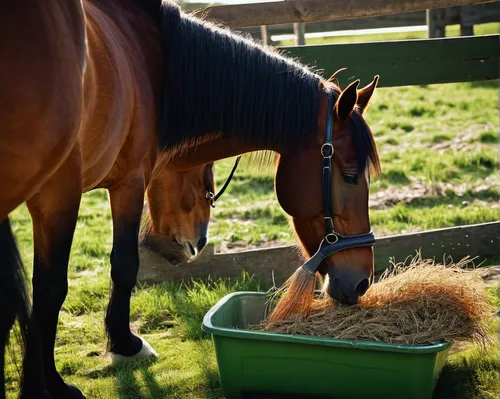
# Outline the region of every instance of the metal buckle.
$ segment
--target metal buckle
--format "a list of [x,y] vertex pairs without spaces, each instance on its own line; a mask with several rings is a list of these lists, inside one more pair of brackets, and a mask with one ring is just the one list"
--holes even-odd
[[339,240],[339,236],[337,234],[333,233],[328,233],[330,234],[326,235],[325,240],[330,244],[334,244]]
[[209,201],[212,208],[215,208],[215,199],[214,201],[215,196],[213,192],[208,191],[205,196],[208,201]]
[[[323,157],[324,158],[332,158],[332,157],[334,153],[334,146],[330,143],[324,143],[321,148],[321,154]],[[328,147],[331,149],[331,154],[329,155],[325,155],[325,148]]]

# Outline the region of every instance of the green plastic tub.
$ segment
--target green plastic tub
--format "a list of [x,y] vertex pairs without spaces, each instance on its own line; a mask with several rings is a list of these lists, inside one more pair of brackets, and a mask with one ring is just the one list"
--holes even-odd
[[446,361],[450,343],[442,342],[427,346],[407,346],[369,342],[337,340],[333,339],[252,331],[245,330],[249,324],[256,324],[263,319],[266,299],[265,293],[249,292],[236,292],[228,295],[219,301],[204,317],[202,329],[213,337],[222,388],[226,397],[243,397],[261,395],[268,397],[317,397],[345,399],[426,399],[431,398],[440,372]]

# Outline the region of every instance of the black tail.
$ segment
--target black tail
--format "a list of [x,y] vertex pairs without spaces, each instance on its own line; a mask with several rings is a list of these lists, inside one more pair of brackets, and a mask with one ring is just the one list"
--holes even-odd
[[0,399],[4,390],[4,352],[10,330],[14,323],[17,316],[20,328],[20,334],[22,338],[23,350],[26,346],[27,331],[29,318],[29,299],[25,281],[25,271],[14,236],[11,229],[9,219],[0,222],[0,368]]

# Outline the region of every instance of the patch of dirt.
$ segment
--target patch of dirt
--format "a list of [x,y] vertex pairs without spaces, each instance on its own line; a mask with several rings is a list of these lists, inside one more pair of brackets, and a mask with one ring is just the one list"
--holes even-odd
[[284,241],[280,240],[270,240],[266,241],[262,241],[256,244],[254,244],[243,242],[223,242],[215,247],[215,253],[229,253],[240,252],[249,250],[275,247],[289,245],[289,242]]
[[[429,183],[418,181],[414,181],[408,185],[403,187],[390,187],[384,190],[379,191],[370,195],[370,209],[383,209],[394,206],[400,203],[406,204],[410,204],[415,201],[427,197],[449,197],[448,193],[452,190],[459,197],[463,196],[466,192],[470,190],[472,194],[479,194],[483,191],[486,191],[498,187],[498,182],[495,176],[490,176],[477,185],[473,186],[469,184],[433,183]],[[486,201],[474,200],[474,203],[496,207],[500,207],[499,203],[491,203]],[[463,203],[465,207],[469,203]]]
[[473,142],[477,137],[477,132],[469,131],[460,135],[456,135],[450,140],[445,141],[438,143],[430,143],[429,147],[437,151],[441,151],[449,149],[456,151],[464,150],[466,147],[468,151],[476,147],[480,147],[480,143]]
[[500,266],[492,266],[490,267],[486,267],[478,269],[478,273],[481,277],[487,286],[497,286],[500,290]]

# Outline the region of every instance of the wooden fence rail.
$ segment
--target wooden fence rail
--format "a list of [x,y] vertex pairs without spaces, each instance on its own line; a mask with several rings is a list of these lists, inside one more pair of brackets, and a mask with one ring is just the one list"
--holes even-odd
[[342,87],[354,79],[360,78],[362,83],[369,83],[375,74],[380,74],[380,81],[379,86],[383,87],[488,80],[500,78],[500,35],[486,35],[471,37],[364,43],[328,45],[315,45],[281,48],[288,54],[298,58],[305,64],[314,66],[322,71],[322,75],[326,77],[330,76],[340,68],[347,67],[347,71],[341,73],[338,77]]
[[[461,25],[461,36],[473,36],[473,25],[494,22],[500,22],[500,2],[483,4],[477,4],[469,6],[411,12],[399,14],[393,14],[355,19],[328,21],[304,23],[306,33],[339,31],[346,30],[373,29],[401,27],[416,26],[431,25],[434,30],[431,37],[445,37],[445,27],[449,25]],[[292,24],[281,24],[275,25],[265,26],[268,39],[273,35],[289,34],[293,32]],[[250,34],[257,39],[265,39],[260,27],[237,28],[237,29]],[[268,43],[273,42],[269,40]]]
[[[221,254],[215,254],[213,246],[209,246],[204,250],[199,258],[193,262],[174,266],[156,253],[143,248],[140,251],[141,267],[139,271],[139,281],[150,283],[165,281],[188,281],[192,279],[223,278],[236,278],[241,277],[243,271],[268,282],[273,278],[277,284],[283,283],[303,262],[295,246],[288,246]],[[391,257],[397,262],[405,261],[406,257],[415,256],[415,251],[421,249],[422,258],[433,258],[442,263],[444,257],[450,256],[457,261],[468,255],[477,256],[476,264],[486,260],[491,263],[500,261],[500,222],[493,222],[476,225],[471,225],[400,235],[378,238],[374,247],[375,265],[376,274],[390,266],[389,261]]]
[[201,14],[209,19],[219,21],[232,28],[239,28],[266,25],[286,24],[290,23],[341,20],[383,15],[425,10],[494,2],[494,0],[371,0],[291,0],[290,1],[232,5],[212,6],[192,12],[196,14]]

